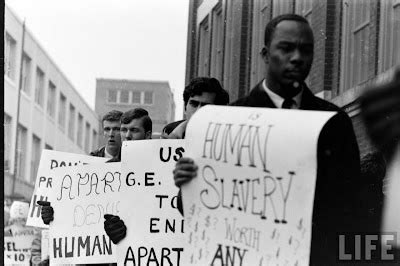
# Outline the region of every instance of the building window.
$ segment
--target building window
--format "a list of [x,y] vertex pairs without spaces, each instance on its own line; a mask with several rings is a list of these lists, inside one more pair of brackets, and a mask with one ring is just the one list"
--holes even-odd
[[18,126],[17,135],[18,142],[17,149],[17,177],[21,179],[23,179],[25,175],[26,165],[27,144],[27,129],[21,125]]
[[79,112],[78,114],[78,118],[77,135],[77,142],[78,146],[82,148],[82,142],[83,126],[83,117]]
[[254,1],[254,13],[255,15],[253,19],[252,44],[253,42],[252,49],[251,72],[251,87],[255,86],[259,82],[263,79],[264,75],[264,70],[265,64],[260,54],[264,45],[264,34],[259,34],[265,32],[265,27],[267,23],[270,19],[270,11],[269,7],[270,7],[269,1],[264,0],[260,1]]
[[141,92],[137,91],[133,91],[132,94],[132,103],[135,104],[140,104],[141,102]]
[[292,8],[291,10],[293,0],[283,0],[285,1],[279,0],[273,0],[273,9],[272,13],[273,17],[275,17],[282,14],[292,13]]
[[38,66],[36,69],[36,76],[35,95],[35,102],[42,107],[43,107],[44,103],[44,82],[44,73]]
[[198,54],[198,76],[209,76],[209,68],[210,46],[210,34],[209,29],[208,16],[207,16],[200,25],[199,36],[199,42],[200,42]]
[[380,1],[381,8],[380,17],[380,28],[379,35],[380,33],[379,48],[379,58],[378,65],[380,74],[381,73],[395,66],[400,64],[400,53],[398,49],[400,46],[400,0],[389,0],[385,1]]
[[12,128],[12,120],[11,116],[10,116],[5,113],[4,114],[4,171],[9,171],[11,167],[11,156]]
[[211,60],[211,64],[210,68],[211,76],[216,78],[218,81],[222,82],[223,78],[223,62],[224,40],[224,23],[222,9],[220,4],[213,11],[213,25],[212,30],[213,28],[212,39]]
[[66,117],[66,109],[67,105],[66,102],[66,98],[61,92],[60,95],[60,99],[58,115],[58,123],[61,129],[64,131],[65,127]]
[[87,121],[85,127],[85,141],[84,148],[86,152],[86,153],[90,153],[90,125]]
[[30,95],[30,90],[31,72],[31,60],[29,56],[24,53],[23,52],[22,67],[22,87],[21,85],[22,91],[23,91],[27,94]]
[[296,13],[302,16],[304,16],[309,22],[311,26],[312,3],[312,0],[296,0],[295,5],[296,3]]
[[367,56],[373,51],[370,51],[370,44],[369,40],[370,34],[370,10],[369,1],[351,1],[345,0],[343,4],[342,55],[341,80],[340,93],[353,87],[358,85],[367,80],[368,76],[368,68],[371,56]]
[[47,105],[47,113],[50,117],[55,118],[55,113],[56,95],[56,88],[54,84],[50,81],[49,82],[48,92]]
[[75,126],[75,107],[71,104],[70,103],[69,110],[69,121],[68,134],[69,138],[73,141],[74,140]]
[[92,134],[92,150],[96,150],[98,145],[97,134],[96,130],[93,129]]
[[36,177],[40,160],[41,152],[41,139],[34,135],[32,137],[32,149],[31,164],[31,168],[30,181],[33,182],[36,180]]
[[153,92],[145,92],[144,95],[144,104],[153,104]]
[[120,103],[129,104],[129,91],[125,90],[121,90],[120,93],[120,101],[119,101]]
[[6,37],[4,51],[4,74],[8,77],[13,80],[15,80],[16,66],[16,42],[6,31]]
[[108,103],[117,103],[117,97],[118,91],[113,89],[109,89],[111,90],[108,90],[108,95],[107,100],[108,98]]

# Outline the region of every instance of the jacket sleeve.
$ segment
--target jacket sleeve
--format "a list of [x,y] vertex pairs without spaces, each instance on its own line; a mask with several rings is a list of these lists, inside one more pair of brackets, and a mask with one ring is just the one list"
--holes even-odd
[[312,248],[311,264],[316,265],[324,261],[329,261],[334,262],[338,253],[338,236],[341,234],[351,234],[358,230],[362,231],[356,212],[358,197],[358,187],[360,183],[360,159],[358,146],[350,118],[344,112],[340,112],[325,125],[320,134],[318,142],[317,158],[318,162],[317,177],[314,200],[313,221]]

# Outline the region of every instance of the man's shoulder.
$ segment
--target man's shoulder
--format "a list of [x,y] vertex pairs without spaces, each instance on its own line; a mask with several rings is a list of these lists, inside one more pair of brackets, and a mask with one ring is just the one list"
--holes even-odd
[[163,128],[162,132],[167,134],[168,135],[179,125],[186,120],[180,120],[178,121],[172,122],[168,124]]
[[90,153],[91,156],[100,157],[105,157],[105,146],[104,146],[100,148],[91,152]]

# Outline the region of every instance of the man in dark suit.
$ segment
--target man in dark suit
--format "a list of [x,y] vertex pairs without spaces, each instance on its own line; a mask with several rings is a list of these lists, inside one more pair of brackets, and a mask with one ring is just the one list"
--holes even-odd
[[[360,174],[360,166],[359,151],[351,121],[347,114],[335,105],[314,96],[304,82],[310,71],[313,59],[314,41],[313,34],[308,22],[305,18],[292,14],[285,14],[271,20],[266,27],[264,41],[265,45],[261,52],[262,57],[266,67],[264,79],[252,89],[248,95],[236,101],[231,105],[240,106],[278,108],[326,111],[333,111],[338,112],[337,116],[330,120],[321,132],[318,144],[317,156],[318,164],[314,203],[310,265],[329,265],[338,263],[338,234],[353,232],[359,224],[354,214],[357,206],[357,186]],[[190,158],[182,158],[178,162],[174,171],[175,184],[179,187],[197,175],[197,167]],[[361,226],[356,229],[362,231]]]

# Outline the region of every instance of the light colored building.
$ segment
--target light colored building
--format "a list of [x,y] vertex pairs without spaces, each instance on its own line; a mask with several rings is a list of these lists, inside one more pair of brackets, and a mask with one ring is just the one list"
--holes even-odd
[[[17,168],[15,188],[15,195],[30,199],[32,193],[42,149],[51,149],[60,151],[84,154],[89,153],[92,149],[97,148],[99,127],[98,116],[89,106],[31,33],[26,29],[25,34],[24,47],[22,52],[23,23],[9,7],[5,6],[4,57],[4,189],[5,197],[13,197],[12,186],[14,174],[15,155],[17,151]],[[22,84],[20,96],[19,117],[17,123],[18,93],[20,82],[20,71],[22,71]],[[16,133],[18,137],[18,141],[16,141]],[[16,150],[16,142],[18,146]]]
[[314,62],[309,76],[306,81],[314,94],[334,103],[345,110],[351,116],[362,155],[373,150],[363,127],[357,100],[360,94],[370,85],[392,79],[395,68],[400,65],[400,0],[345,0],[341,1],[331,0],[190,0],[188,27],[186,74],[186,84],[195,76],[209,76],[217,78],[229,93],[232,102],[241,97],[264,78],[265,64],[259,54],[264,45],[264,35],[265,27],[272,18],[285,13],[294,13],[302,15],[308,19],[314,33]]
[[[175,105],[172,91],[167,81],[132,80],[122,79],[112,79],[98,78],[96,81],[96,89],[95,112],[101,117],[106,113],[112,110],[118,110],[124,112],[134,108],[141,107],[148,111],[153,123],[153,138],[159,138],[159,137],[164,126],[170,122],[174,121],[175,113]],[[104,144],[101,139],[100,145]]]

